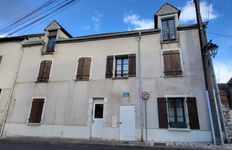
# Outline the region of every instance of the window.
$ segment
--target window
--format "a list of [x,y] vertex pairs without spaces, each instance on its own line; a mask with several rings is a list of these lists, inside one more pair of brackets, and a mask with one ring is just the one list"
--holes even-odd
[[48,42],[47,46],[46,53],[49,53],[54,52],[55,44],[56,36],[51,36],[49,37],[48,38]]
[[43,111],[44,103],[44,99],[42,98],[37,98],[33,99],[31,107],[30,114],[29,118],[28,123],[41,123],[41,120]]
[[2,89],[0,89],[0,94],[2,94]]
[[95,109],[94,118],[103,118],[103,109],[104,105],[102,104],[95,104]]
[[91,57],[81,57],[80,59],[79,57],[78,64],[76,79],[78,81],[85,81],[89,80],[90,74],[91,61]]
[[184,102],[184,98],[168,98],[168,114],[169,124],[170,128],[184,128],[188,127],[186,125],[185,117]]
[[180,55],[179,51],[165,51],[163,52],[164,68],[164,74],[167,76],[175,76],[182,75],[181,65],[180,60]]
[[110,56],[107,56],[106,67],[106,78],[112,78],[113,76],[113,71],[114,61],[115,63],[115,73],[114,77],[116,78],[120,78],[135,77],[136,75],[136,54],[131,54],[127,55]]
[[[198,115],[197,102],[195,97],[167,97],[169,98],[163,97],[158,97],[157,100],[158,110],[159,128],[185,128],[196,129],[200,129]],[[185,115],[188,110],[188,118],[185,117]]]
[[175,40],[176,38],[176,34],[175,23],[174,18],[166,18],[162,20],[162,33],[163,41],[171,40]]
[[0,64],[2,61],[2,56],[0,56]]
[[42,62],[41,60],[39,72],[37,80],[37,82],[48,82],[50,74],[51,67],[52,63],[52,60],[43,60]]
[[129,61],[128,56],[117,56],[116,59],[115,75],[116,78],[124,77],[128,77],[128,67],[129,69],[128,64]]

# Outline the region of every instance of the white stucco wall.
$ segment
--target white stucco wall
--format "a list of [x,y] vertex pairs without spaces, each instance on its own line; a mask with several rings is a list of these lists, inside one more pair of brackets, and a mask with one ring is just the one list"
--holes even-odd
[[[135,77],[124,80],[119,80],[105,79],[106,59],[107,55],[114,55],[135,53],[138,58],[137,49],[137,37],[126,37],[101,40],[93,40],[86,42],[77,42],[73,43],[57,44],[54,55],[45,55],[41,56],[40,46],[28,47],[24,48],[24,53],[14,93],[6,128],[5,133],[6,136],[52,136],[89,138],[91,134],[91,125],[89,122],[91,109],[89,101],[90,98],[107,98],[104,119],[103,139],[119,139],[119,124],[112,125],[112,117],[116,117],[119,121],[119,107],[123,105],[132,105],[136,106],[136,117],[137,139],[140,137],[139,128],[140,128],[139,109],[138,78]],[[211,140],[208,111],[205,95],[204,81],[198,40],[197,30],[191,30],[189,31],[180,31],[179,34],[180,39],[179,43],[164,45],[160,45],[160,34],[142,36],[141,41],[141,60],[142,70],[143,90],[150,92],[150,98],[147,102],[147,115],[148,139],[151,141],[198,141],[206,142]],[[170,95],[174,95],[196,97],[200,124],[200,130],[182,131],[172,131],[159,129],[158,122],[157,97],[163,97]],[[176,78],[166,78],[163,74],[162,50],[180,50],[183,69],[183,76]],[[43,116],[42,125],[38,126],[27,126],[27,122],[32,97],[46,97],[45,110]],[[90,81],[75,81],[77,63],[78,57],[87,56],[92,57]],[[49,83],[36,83],[41,59],[53,59]],[[131,97],[125,98],[122,96],[122,92],[129,92]]]

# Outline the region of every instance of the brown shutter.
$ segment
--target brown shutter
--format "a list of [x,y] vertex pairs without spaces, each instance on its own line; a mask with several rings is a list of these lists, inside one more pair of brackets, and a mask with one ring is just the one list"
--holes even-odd
[[158,109],[159,123],[159,128],[168,128],[168,122],[167,113],[166,98],[157,98],[158,102]]
[[112,78],[113,75],[112,71],[113,73],[113,64],[114,56],[107,56],[106,69],[106,78]]
[[82,80],[83,72],[84,63],[85,59],[86,58],[82,57],[80,58],[79,58],[78,62],[78,66],[77,71],[76,80]]
[[84,60],[83,71],[82,76],[83,78],[81,79],[85,80],[89,80],[90,74],[91,61],[91,57],[85,57]]
[[167,75],[172,75],[172,71],[171,56],[171,51],[164,51],[163,53],[164,67],[164,74]]
[[29,119],[29,123],[40,123],[41,121],[42,112],[43,112],[44,99],[33,99],[32,106],[31,105],[31,110]]
[[51,67],[52,61],[50,60],[45,60],[44,71],[42,77],[43,75],[43,79],[42,80],[47,82],[49,79]]
[[37,80],[38,82],[41,81],[42,81],[42,77],[44,70],[45,61],[41,61],[40,66],[39,72]]
[[135,77],[136,75],[136,54],[129,54],[129,77]]
[[0,64],[2,61],[2,56],[0,56]]
[[172,71],[172,75],[181,75],[182,73],[180,59],[180,53],[177,51],[172,51],[171,59]]
[[193,129],[200,129],[198,115],[198,113],[196,99],[195,97],[187,97],[187,104],[188,108],[189,120],[190,128]]

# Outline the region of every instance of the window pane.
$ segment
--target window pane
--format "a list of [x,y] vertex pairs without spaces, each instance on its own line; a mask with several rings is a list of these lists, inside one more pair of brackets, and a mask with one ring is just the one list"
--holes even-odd
[[122,64],[122,60],[121,59],[117,59],[117,63],[116,61],[117,65],[121,65]]
[[95,104],[95,111],[94,118],[103,118],[103,104]]

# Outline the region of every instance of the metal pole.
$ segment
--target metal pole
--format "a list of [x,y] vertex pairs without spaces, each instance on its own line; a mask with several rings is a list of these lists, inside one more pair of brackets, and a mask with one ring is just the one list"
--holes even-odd
[[144,132],[143,134],[144,130],[144,113],[142,95],[142,87],[141,72],[141,55],[140,46],[141,42],[140,44],[141,40],[141,32],[139,32],[138,41],[138,66],[139,64],[138,71],[139,87],[139,91],[140,107],[140,118],[141,134],[141,142],[145,141],[144,140]]

